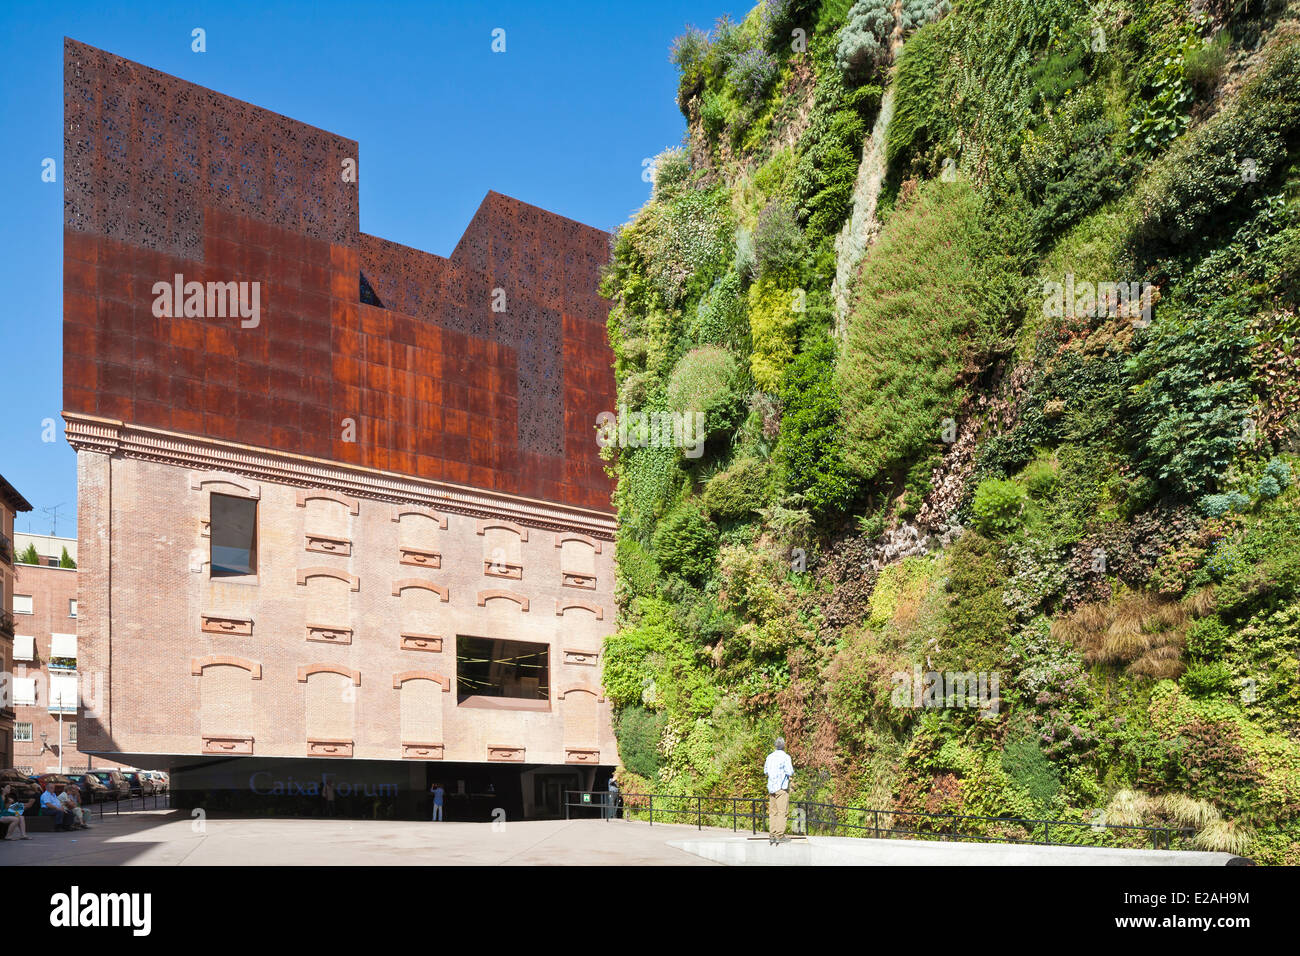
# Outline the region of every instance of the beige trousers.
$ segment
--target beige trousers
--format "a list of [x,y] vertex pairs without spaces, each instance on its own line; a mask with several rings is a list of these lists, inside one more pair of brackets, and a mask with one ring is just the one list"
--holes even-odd
[[769,795],[769,832],[773,837],[780,838],[785,835],[787,823],[789,796],[788,789],[783,789]]

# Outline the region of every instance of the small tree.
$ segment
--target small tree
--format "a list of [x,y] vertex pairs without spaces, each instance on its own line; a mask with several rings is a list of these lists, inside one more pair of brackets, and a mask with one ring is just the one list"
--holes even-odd
[[65,545],[62,550],[59,564],[60,568],[65,568],[76,569],[76,563],[70,556]]
[[17,557],[17,561],[24,564],[37,565],[41,563],[40,558],[33,543],[29,543],[27,548]]

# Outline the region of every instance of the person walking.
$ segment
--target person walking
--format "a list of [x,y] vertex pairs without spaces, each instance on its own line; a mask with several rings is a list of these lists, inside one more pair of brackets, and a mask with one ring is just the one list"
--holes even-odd
[[785,740],[779,736],[775,741],[775,750],[767,756],[764,766],[769,796],[769,845],[777,845],[786,841],[785,833],[787,824],[789,791],[789,785],[794,772],[793,764],[785,750]]
[[433,796],[432,817],[431,822],[443,822],[444,802],[445,792],[440,783],[435,783],[430,787],[430,792]]

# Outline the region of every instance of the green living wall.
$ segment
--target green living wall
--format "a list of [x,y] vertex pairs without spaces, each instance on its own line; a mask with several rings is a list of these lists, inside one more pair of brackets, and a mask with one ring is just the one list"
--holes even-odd
[[[618,629],[605,646],[604,683],[614,707],[625,791],[756,797],[773,736],[784,734],[797,769],[794,797],[888,810],[1003,817],[988,835],[1023,839],[1029,818],[1190,827],[1194,845],[1300,864],[1300,467],[1297,275],[1300,270],[1300,14],[1294,1],[1207,5],[1121,0],[1098,8],[1081,0],[773,1],[703,31],[689,27],[671,49],[688,139],[657,158],[652,198],[617,234],[604,282],[620,403],[631,411],[704,417],[698,443],[641,441],[606,451],[616,481]],[[1113,839],[1080,827],[1081,843]]]

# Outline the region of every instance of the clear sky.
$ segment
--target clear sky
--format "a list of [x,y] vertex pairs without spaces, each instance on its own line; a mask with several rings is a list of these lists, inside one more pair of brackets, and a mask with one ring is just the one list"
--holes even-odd
[[[32,513],[18,516],[17,531],[51,532],[49,509],[58,507],[58,534],[75,535],[76,457],[62,436],[62,39],[69,37],[360,142],[360,210],[362,231],[447,256],[486,192],[492,189],[606,230],[622,223],[646,200],[650,186],[641,180],[642,160],[682,141],[686,126],[675,104],[676,71],[667,58],[671,41],[689,23],[706,29],[724,12],[739,20],[752,4],[717,0],[656,0],[652,3],[465,2],[461,3],[275,2],[22,3],[0,3],[0,173],[6,186],[0,252],[6,298],[0,318],[0,354],[5,372],[5,399],[0,405],[0,472],[35,506]],[[42,160],[57,160],[58,183],[41,182]],[[191,30],[206,30],[206,53],[191,51]],[[492,30],[505,29],[506,53],[491,52]],[[46,419],[56,422],[56,441],[42,442]]]

